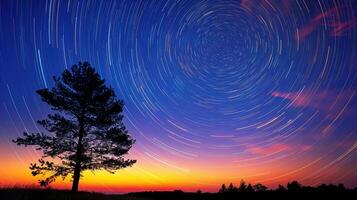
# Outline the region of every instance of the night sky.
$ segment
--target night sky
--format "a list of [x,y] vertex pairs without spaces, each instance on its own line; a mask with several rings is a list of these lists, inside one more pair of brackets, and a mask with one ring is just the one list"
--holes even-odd
[[[241,179],[254,183],[260,182],[272,188],[293,180],[309,185],[325,183],[343,183],[349,187],[357,187],[357,1],[351,0],[289,0],[181,1],[89,0],[85,1],[71,0],[0,0],[0,186],[36,184],[38,177],[32,177],[28,168],[30,162],[35,162],[41,154],[33,148],[16,147],[10,140],[22,135],[23,131],[36,132],[44,130],[34,121],[45,118],[50,111],[47,105],[41,101],[35,90],[53,86],[52,76],[60,74],[63,70],[80,61],[89,61],[125,103],[124,122],[132,135],[137,141],[129,156],[139,161],[131,168],[122,170],[114,175],[104,172],[86,173],[80,185],[81,189],[111,192],[174,189],[216,191],[222,183],[239,183]],[[55,182],[56,187],[70,187],[69,180]]]

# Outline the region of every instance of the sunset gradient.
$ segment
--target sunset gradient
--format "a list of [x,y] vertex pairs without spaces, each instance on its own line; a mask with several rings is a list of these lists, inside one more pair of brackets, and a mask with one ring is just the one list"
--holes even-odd
[[[35,92],[39,88],[49,88],[53,86],[52,76],[57,75],[80,61],[88,61],[125,102],[124,123],[136,142],[127,157],[138,160],[135,165],[112,174],[105,171],[85,171],[79,185],[80,190],[120,193],[151,190],[218,191],[221,185],[240,182],[261,183],[271,188],[295,180],[305,185],[316,185],[324,183],[342,183],[351,188],[357,185],[357,0],[318,0],[314,1],[290,0],[200,0],[194,1],[96,0],[92,1],[42,0],[0,0],[0,187],[37,185],[38,177],[33,177],[28,167],[41,156],[41,152],[29,147],[17,146],[11,141],[25,132],[40,132],[45,131],[35,122],[46,117],[51,111]],[[66,180],[59,179],[50,187],[71,189],[71,180],[69,176]]]

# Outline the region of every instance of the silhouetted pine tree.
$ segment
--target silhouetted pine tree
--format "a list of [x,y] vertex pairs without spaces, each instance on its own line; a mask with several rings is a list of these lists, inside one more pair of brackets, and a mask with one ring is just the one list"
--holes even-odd
[[232,192],[236,192],[239,190],[232,184],[234,183],[230,183],[226,191],[229,192],[234,193]]
[[223,183],[220,189],[219,188],[219,193],[225,193],[227,190],[225,183],[224,185]]
[[255,191],[251,184],[249,183],[246,189],[246,192],[254,192]]
[[242,179],[238,188],[238,191],[241,192],[245,192],[247,186],[246,185],[244,181]]
[[[127,167],[132,165],[137,161],[128,159],[124,159],[123,155],[127,154],[135,141],[128,133],[122,121],[123,102],[117,98],[112,88],[106,86],[104,81],[90,64],[85,62],[78,65],[73,65],[71,70],[65,70],[60,77],[54,77],[55,85],[52,89],[43,89],[37,90],[43,101],[47,103],[54,112],[48,115],[47,119],[37,121],[51,134],[37,133],[24,133],[24,137],[20,137],[13,141],[17,144],[26,146],[31,145],[38,146],[37,150],[42,150],[44,156],[35,164],[31,164],[30,167],[34,176],[41,174],[47,176],[44,180],[39,181],[43,187],[54,181],[59,177],[64,178],[71,174],[73,179],[72,192],[78,191],[78,186],[81,172],[85,170],[98,170],[103,169],[113,173],[118,169]],[[45,157],[57,158],[62,161],[58,163],[44,160]]]

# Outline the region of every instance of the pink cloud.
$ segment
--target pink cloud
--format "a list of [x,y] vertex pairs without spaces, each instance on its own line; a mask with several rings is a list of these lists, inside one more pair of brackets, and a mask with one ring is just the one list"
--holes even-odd
[[349,118],[355,118],[357,114],[354,109],[353,105],[350,104],[355,95],[355,91],[351,90],[339,91],[340,92],[329,90],[319,91],[305,90],[301,90],[298,92],[292,92],[288,93],[284,92],[273,92],[271,96],[281,98],[291,101],[287,106],[298,107],[303,107],[312,108],[324,113],[324,119],[328,120],[329,123],[323,126],[321,130],[321,136],[322,138],[327,136],[334,132],[334,123],[343,116]]
[[248,10],[252,11],[253,7],[257,8],[258,6],[262,7],[266,9],[276,9],[277,6],[281,7],[281,11],[286,14],[291,6],[292,1],[284,0],[241,0],[240,3],[241,7],[247,10]]
[[258,156],[268,156],[276,154],[280,154],[282,153],[284,154],[302,152],[306,152],[313,151],[314,149],[313,145],[299,142],[293,143],[283,143],[277,142],[279,143],[274,143],[269,145],[261,146],[256,145],[252,144],[246,146],[246,152]]
[[354,28],[356,26],[357,22],[356,18],[352,19],[353,20],[343,22],[339,21],[330,23],[329,26],[333,27],[332,28],[331,32],[330,30],[330,35],[336,37],[343,36],[343,33],[347,30]]
[[333,8],[329,10],[321,13],[313,18],[308,24],[298,29],[297,36],[296,34],[297,39],[301,41],[303,40],[317,29],[323,19],[337,14],[338,16],[338,10],[337,8]]
[[313,148],[313,146],[311,145],[301,145],[301,151],[307,152],[305,151],[311,151]]
[[339,92],[331,90],[319,90],[321,91],[306,90],[302,89],[302,90],[295,92],[282,92],[276,91],[271,94],[273,97],[277,97],[285,99],[290,101],[290,105],[294,107],[309,107],[325,111],[335,111],[339,110],[354,96],[354,92],[350,90],[340,91]]
[[345,118],[353,119],[357,116],[356,107],[352,102],[356,99],[355,95],[356,95],[355,89],[351,88],[352,89],[339,90],[321,90],[301,89],[300,91],[292,92],[282,92],[276,91],[271,94],[274,97],[284,99],[288,101],[287,107],[308,108],[314,109],[322,114],[323,118],[320,118],[320,130],[318,135],[316,139],[322,139],[330,135],[336,131],[335,125],[342,117]]
[[300,90],[302,91],[296,92],[292,92],[288,93],[284,92],[273,92],[271,96],[278,97],[291,101],[291,105],[297,107],[313,107],[318,108],[316,107],[321,107],[321,103],[330,98],[329,94],[326,92],[321,92],[317,94],[314,94],[311,92]]
[[320,26],[324,19],[328,18],[332,18],[328,21],[333,21],[326,24],[332,30],[329,32],[330,36],[338,37],[343,36],[343,33],[347,30],[351,29],[355,27],[357,23],[356,18],[351,19],[353,20],[346,21],[342,21],[339,12],[340,14],[339,8],[331,8],[330,10],[323,12],[316,16],[308,23],[304,26],[299,28],[297,32],[296,38],[299,42],[303,40],[311,34]]
[[254,2],[251,0],[241,0],[241,7],[242,7],[248,10],[251,10],[252,6],[253,8]]
[[279,144],[275,144],[265,147],[260,147],[256,146],[250,147],[247,149],[249,153],[260,155],[269,155],[281,152],[283,152],[287,151],[291,149],[291,147],[286,144],[282,144],[278,143]]
[[251,145],[247,146],[247,152],[248,152],[255,155],[262,156],[267,156],[279,153],[302,152],[312,151],[313,150],[313,146],[309,144],[304,144],[298,143],[292,144],[280,143],[276,143],[268,146],[263,146],[263,147],[255,145]]

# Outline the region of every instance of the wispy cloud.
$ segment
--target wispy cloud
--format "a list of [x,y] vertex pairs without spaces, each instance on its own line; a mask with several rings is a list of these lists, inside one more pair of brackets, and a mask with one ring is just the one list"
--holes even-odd
[[330,35],[333,36],[338,37],[343,36],[346,31],[355,27],[357,23],[356,17],[351,20],[347,21],[338,21],[330,23],[329,26],[333,29],[330,31]]
[[278,144],[273,144],[269,146],[259,147],[261,146],[252,146],[248,148],[247,147],[247,151],[253,154],[257,155],[261,155],[265,156],[274,154],[278,153],[285,152],[291,149],[291,148],[289,145],[280,143],[276,143]]
[[348,102],[348,100],[354,96],[354,92],[350,90],[339,91],[331,90],[314,90],[302,89],[295,92],[282,92],[278,91],[272,92],[272,96],[281,98],[286,99],[290,101],[290,105],[296,107],[309,107],[321,110],[330,111],[335,108],[339,108]]
[[281,7],[281,11],[285,14],[289,9],[291,7],[292,1],[284,0],[241,0],[240,3],[241,7],[247,10],[253,11],[253,9],[258,7],[259,6],[268,9],[273,9],[275,10],[277,5],[278,6]]
[[322,90],[318,91],[303,89],[297,92],[273,92],[272,96],[285,99],[289,101],[288,107],[303,107],[315,109],[324,114],[324,119],[328,119],[328,124],[322,128],[321,132],[323,137],[327,136],[334,131],[334,125],[337,120],[342,116],[351,117],[355,117],[357,113],[356,113],[351,104],[352,99],[354,99],[355,95],[355,91],[351,90],[338,91],[332,90]]
[[316,16],[305,25],[299,28],[296,35],[296,39],[299,41],[302,41],[318,29],[318,27],[324,23],[325,21],[325,25],[330,28],[329,34],[330,36],[339,37],[343,36],[346,31],[355,27],[356,25],[356,19],[354,18],[350,20],[344,22],[340,15],[342,9],[334,7],[324,12],[322,12]]
[[299,41],[303,40],[317,29],[323,19],[337,14],[337,8],[332,8],[328,10],[319,14],[316,16],[308,23],[304,26],[299,28],[296,36]]

